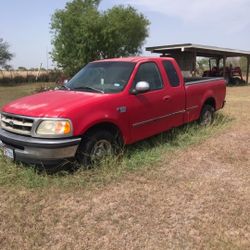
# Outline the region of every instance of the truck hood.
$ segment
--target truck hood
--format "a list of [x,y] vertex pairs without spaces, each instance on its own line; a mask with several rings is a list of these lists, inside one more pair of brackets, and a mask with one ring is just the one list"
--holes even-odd
[[37,94],[21,98],[10,103],[4,106],[2,110],[3,112],[10,113],[18,115],[34,117],[64,117],[71,110],[80,106],[84,106],[89,104],[96,100],[105,98],[106,94],[85,92],[71,91],[55,90],[57,91],[50,91]]

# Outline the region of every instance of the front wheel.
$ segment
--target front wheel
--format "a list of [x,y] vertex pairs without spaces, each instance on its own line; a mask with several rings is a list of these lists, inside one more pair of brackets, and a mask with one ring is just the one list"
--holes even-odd
[[201,114],[199,120],[199,124],[202,126],[208,126],[212,124],[214,119],[214,115],[215,109],[210,105],[204,105],[203,110],[202,108]]
[[98,131],[93,131],[85,136],[84,136],[81,144],[79,147],[76,158],[77,158],[78,162],[84,166],[89,166],[91,165],[100,163],[105,157],[111,156],[116,153],[118,148],[118,144],[116,141],[115,137],[111,132],[104,130],[96,130]]

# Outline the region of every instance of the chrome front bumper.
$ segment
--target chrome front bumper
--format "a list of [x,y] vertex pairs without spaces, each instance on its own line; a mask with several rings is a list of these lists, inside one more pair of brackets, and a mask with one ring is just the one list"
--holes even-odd
[[18,135],[5,131],[0,128],[0,140],[3,148],[7,148],[13,151],[14,160],[19,161],[30,164],[41,164],[48,165],[46,164],[52,165],[58,163],[56,162],[61,162],[66,159],[75,157],[76,152],[79,145],[81,141],[81,138],[53,139],[46,139],[34,138],[26,136]]

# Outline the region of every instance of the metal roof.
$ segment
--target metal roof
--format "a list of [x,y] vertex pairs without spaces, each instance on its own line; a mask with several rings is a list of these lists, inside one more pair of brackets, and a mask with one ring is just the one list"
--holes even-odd
[[187,51],[194,52],[199,56],[216,56],[214,55],[221,56],[233,57],[240,56],[245,56],[250,57],[250,51],[238,50],[237,49],[221,48],[220,47],[203,45],[189,43],[185,43],[183,44],[176,44],[159,46],[149,47],[146,48],[146,51],[150,51],[153,53],[163,53],[170,54],[174,52],[183,52]]

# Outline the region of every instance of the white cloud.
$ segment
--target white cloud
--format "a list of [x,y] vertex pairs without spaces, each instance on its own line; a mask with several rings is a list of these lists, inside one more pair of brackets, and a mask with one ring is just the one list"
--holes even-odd
[[135,0],[131,1],[127,0],[126,2],[135,5],[140,6],[149,10],[161,13],[171,17],[174,17],[188,24],[196,25],[200,27],[204,26],[204,27],[218,30],[219,29],[227,29],[223,32],[230,33],[238,32],[243,30],[250,25],[250,1],[248,0]]

